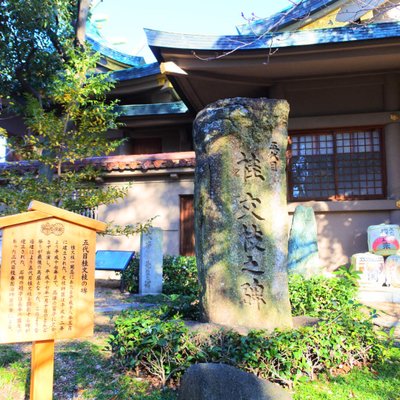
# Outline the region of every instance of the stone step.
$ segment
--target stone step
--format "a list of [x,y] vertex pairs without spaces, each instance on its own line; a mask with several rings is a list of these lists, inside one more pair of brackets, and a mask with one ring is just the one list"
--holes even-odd
[[367,303],[376,302],[400,303],[400,287],[365,287],[361,286],[359,290],[358,299],[362,302],[369,302]]

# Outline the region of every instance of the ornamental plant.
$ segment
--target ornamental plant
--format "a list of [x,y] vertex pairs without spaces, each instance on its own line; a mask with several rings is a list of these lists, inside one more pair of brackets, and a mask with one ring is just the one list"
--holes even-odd
[[[107,132],[118,127],[118,115],[115,111],[116,102],[107,100],[107,96],[114,86],[109,74],[96,72],[100,54],[95,54],[85,42],[86,23],[90,13],[90,0],[31,0],[28,7],[24,0],[0,0],[1,11],[0,20],[0,69],[3,75],[0,81],[0,134],[7,140],[7,148],[19,161],[0,167],[0,214],[12,214],[27,210],[28,203],[34,199],[76,212],[94,209],[98,206],[114,203],[126,195],[128,187],[102,185],[102,173],[93,163],[93,157],[110,155],[122,142],[108,139]],[[143,225],[109,226],[106,233],[117,235],[129,235],[147,229],[151,221]],[[21,118],[26,128],[17,132],[7,132],[1,125],[2,119]]]
[[386,352],[385,344],[374,329],[371,317],[362,316],[357,312],[333,312],[318,324],[310,327],[269,333],[261,330],[251,330],[246,336],[230,330],[216,330],[208,335],[190,331],[180,319],[180,314],[171,315],[171,310],[165,306],[151,310],[131,310],[123,313],[116,319],[114,332],[109,338],[109,345],[115,358],[121,366],[159,379],[162,384],[172,381],[178,381],[184,370],[194,363],[203,362],[225,363],[277,383],[290,387],[301,381],[314,379],[321,373],[332,373],[367,365],[384,359]]

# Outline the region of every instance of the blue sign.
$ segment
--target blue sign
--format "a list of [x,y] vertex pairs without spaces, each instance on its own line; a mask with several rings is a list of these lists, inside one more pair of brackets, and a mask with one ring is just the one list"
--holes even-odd
[[121,271],[125,270],[128,265],[133,257],[135,253],[131,251],[103,250],[97,250],[96,253],[95,266],[96,270]]

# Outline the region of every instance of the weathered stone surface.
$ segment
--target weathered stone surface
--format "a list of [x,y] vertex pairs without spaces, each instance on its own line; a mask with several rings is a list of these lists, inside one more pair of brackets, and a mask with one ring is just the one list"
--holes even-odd
[[183,375],[178,393],[178,400],[232,400],[236,399],[255,400],[289,400],[293,398],[287,391],[275,384],[258,378],[255,375],[244,372],[234,367],[223,364],[204,363],[191,366]]
[[298,273],[308,278],[322,273],[321,262],[318,254],[317,231],[317,227],[313,208],[300,205],[295,208],[289,237],[288,252],[288,273]]
[[289,109],[288,103],[283,100],[236,98],[217,101],[200,112],[195,120],[194,137],[196,156],[195,189],[195,219],[196,253],[201,289],[201,305],[204,320],[228,326],[242,326],[251,328],[270,329],[292,326],[287,280],[287,216],[285,158],[287,139],[287,120]]
[[162,293],[162,276],[163,254],[163,231],[159,228],[152,227],[145,233],[141,233],[140,248],[139,277],[139,294],[157,294]]

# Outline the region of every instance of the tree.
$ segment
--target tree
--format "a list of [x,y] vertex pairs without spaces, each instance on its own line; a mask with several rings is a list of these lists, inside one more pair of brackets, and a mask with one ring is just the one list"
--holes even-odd
[[[0,170],[0,203],[3,214],[25,211],[30,200],[37,199],[73,211],[79,211],[103,204],[109,204],[125,196],[127,188],[103,187],[97,183],[101,174],[88,160],[96,156],[108,155],[120,145],[121,141],[110,141],[107,137],[107,132],[118,127],[115,102],[107,102],[106,95],[115,86],[108,74],[96,73],[96,64],[99,57],[84,42],[86,20],[89,11],[90,1],[54,0],[0,0],[2,11],[0,19],[0,68],[3,72],[3,78],[0,82],[0,96],[4,102],[3,115],[17,115],[24,119],[26,131],[13,137],[2,129],[2,135],[6,137],[8,146],[21,161],[9,164]],[[137,227],[129,225],[127,229],[113,228],[120,233],[134,233]]]

